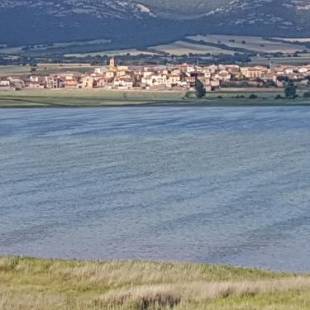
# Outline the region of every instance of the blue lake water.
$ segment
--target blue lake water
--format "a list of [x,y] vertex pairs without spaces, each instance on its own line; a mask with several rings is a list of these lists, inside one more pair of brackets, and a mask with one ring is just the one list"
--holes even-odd
[[310,108],[202,108],[144,107],[140,108],[0,110],[0,255],[14,254],[47,257],[91,259],[138,259],[175,260],[230,264],[293,271],[310,271]]

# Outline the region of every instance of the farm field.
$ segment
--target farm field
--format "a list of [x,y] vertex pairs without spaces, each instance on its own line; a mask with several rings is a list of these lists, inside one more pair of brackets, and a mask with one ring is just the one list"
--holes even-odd
[[197,44],[184,41],[177,41],[172,43],[150,47],[151,50],[153,50],[166,53],[170,55],[174,55],[179,56],[193,54],[208,54],[215,55],[224,54],[231,55],[235,54],[234,51],[226,50],[221,48],[210,46],[204,45],[197,43]]
[[181,91],[127,91],[96,89],[86,90],[88,89],[69,89],[53,90],[40,89],[36,90],[10,91],[0,91],[0,107],[27,107],[31,106],[52,107],[58,107],[71,106],[75,107],[86,106],[107,106],[130,105],[136,105],[165,102],[177,102],[182,101],[185,96],[185,92]]
[[0,47],[0,54],[9,55],[13,55],[11,54],[16,55],[21,54],[23,51],[24,46],[13,47],[9,47],[4,46]]
[[21,46],[7,46],[3,45],[2,48],[0,45],[0,54],[9,55],[21,55],[26,53],[28,54],[41,52],[40,53],[60,52],[63,50],[67,50],[71,48],[74,49],[84,48],[88,46],[93,48],[104,47],[112,41],[105,39],[97,39],[99,40],[82,41],[60,42],[53,43],[49,44],[39,44],[28,46],[25,45]]
[[64,56],[67,57],[85,57],[106,56],[118,56],[129,55],[133,56],[142,55],[155,55],[156,53],[149,51],[133,49],[124,49],[122,50],[109,50],[96,52],[84,53],[65,54]]
[[276,38],[272,38],[274,39],[282,41],[290,42],[295,43],[295,42],[300,43],[310,43],[310,38],[288,38],[274,37]]
[[309,64],[310,62],[310,56],[308,53],[303,55],[306,55],[304,56],[301,55],[297,57],[267,57],[259,57],[261,56],[253,57],[251,59],[251,64],[260,65],[269,65],[270,63],[277,64],[283,64],[298,65]]
[[113,42],[107,39],[103,39],[84,41],[60,42],[49,44],[40,44],[28,46],[7,46],[4,44],[0,45],[0,55],[5,55],[9,57],[20,56],[43,57],[49,57],[55,55],[61,55],[66,58],[75,57],[116,56],[124,56],[128,54],[132,56],[145,55],[152,55],[156,56],[159,53],[165,53],[170,55],[181,56],[192,54],[201,55],[207,54],[215,56],[218,55],[233,55],[237,52],[241,53],[247,51],[261,53],[282,53],[293,54],[297,52],[310,51],[306,45],[310,42],[310,38],[266,38],[255,36],[211,35],[192,35],[174,42],[165,44],[161,44],[143,49],[129,48],[118,49],[113,46]]
[[[37,65],[35,74],[47,74],[63,72],[67,71],[71,71],[84,72],[93,69],[92,65],[86,64],[75,63],[69,64],[46,64],[42,63]],[[19,76],[27,74],[31,74],[31,69],[33,68],[29,65],[10,65],[6,66],[0,66],[0,77],[11,75],[9,76]]]
[[76,41],[68,42],[54,43],[47,47],[35,47],[35,49],[42,49],[42,50],[50,48],[61,48],[73,46],[82,46],[86,44],[105,44],[110,43],[110,40],[102,39],[97,39],[99,40],[83,41]]
[[9,65],[5,66],[0,66],[0,77],[8,76],[9,75],[16,76],[26,74],[30,74],[31,67],[28,65],[24,66],[20,65]]
[[[209,93],[204,98],[197,100],[192,93],[187,93],[184,91],[154,91],[142,90],[124,91],[116,90],[94,89],[89,90],[85,89],[71,89],[51,90],[45,89],[14,91],[0,91],[0,108],[25,107],[94,107],[117,106],[154,105],[164,105],[175,106],[184,105],[195,106],[199,105],[212,106],[265,106],[310,105],[309,98],[303,98],[303,93],[299,92],[300,97],[293,100],[284,98],[282,90],[276,89],[261,89],[253,88],[245,89],[238,88],[234,89],[222,89],[218,91]],[[274,99],[281,94],[282,99]],[[250,99],[251,94],[256,96]]]
[[249,36],[242,36],[220,35],[209,35],[205,36],[201,35],[197,35],[188,37],[188,39],[199,42],[202,41],[206,43],[217,44],[223,44],[231,48],[240,48],[255,52],[274,53],[282,52],[283,53],[293,53],[307,49],[305,46],[297,44],[273,41],[261,37]]

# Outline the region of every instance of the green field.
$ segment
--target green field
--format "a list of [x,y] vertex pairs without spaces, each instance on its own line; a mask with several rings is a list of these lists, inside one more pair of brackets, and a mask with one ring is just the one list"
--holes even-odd
[[145,50],[131,49],[121,49],[119,50],[108,50],[100,51],[85,53],[65,54],[64,57],[86,57],[105,56],[111,57],[114,56],[121,56],[128,55],[132,56],[145,55],[157,55],[153,52]]
[[165,91],[159,92],[153,91],[118,91],[99,89],[93,89],[89,90],[85,89],[74,89],[70,90],[66,89],[58,90],[43,90],[5,91],[0,92],[0,107],[27,107],[31,106],[36,107],[41,107],[84,106],[105,106],[136,105],[165,102],[169,102],[182,101],[186,93],[182,91]]
[[201,41],[206,43],[219,44],[223,44],[231,48],[241,48],[246,50],[251,51],[262,53],[285,53],[292,54],[299,51],[307,50],[307,47],[300,44],[295,44],[291,42],[287,41],[278,41],[271,39],[266,39],[261,37],[253,36],[244,36],[222,35],[209,35],[205,36],[201,35],[187,37],[194,41],[200,42]]
[[293,57],[262,57],[258,56],[254,57],[251,58],[251,64],[256,65],[263,65],[267,66],[271,63],[275,65],[308,65],[310,62],[310,57],[309,53],[304,53],[296,57],[292,56]]
[[34,74],[37,75],[45,75],[70,71],[79,72],[84,73],[82,72],[93,71],[95,68],[88,64],[71,63],[73,64],[38,64],[35,72],[31,72],[32,68],[30,65],[12,65],[0,66],[0,77],[13,76],[18,76]]
[[[272,106],[310,105],[310,98],[303,98],[301,92],[299,98],[293,99],[274,99],[278,95],[283,95],[283,91],[279,90],[252,92],[246,89],[243,91],[230,91],[227,89],[220,91],[208,93],[206,97],[202,99],[196,99],[193,95],[187,96],[185,91],[154,91],[136,90],[128,91],[95,89],[66,89],[56,90],[39,89],[35,90],[11,91],[0,91],[0,108],[55,107],[93,107],[151,105],[164,106],[162,105],[177,106],[183,105],[194,106]],[[248,98],[254,93],[257,97],[253,99]]]
[[203,54],[218,55],[223,54],[232,55],[236,54],[234,52],[229,50],[223,49],[219,47],[208,46],[197,43],[191,43],[184,41],[178,41],[168,44],[167,44],[155,46],[150,47],[150,50],[155,51],[162,52],[166,53],[170,55],[180,56],[192,54]]
[[[118,44],[115,45],[110,39],[103,39],[84,41],[61,42],[50,44],[40,44],[25,46],[7,46],[4,44],[0,45],[0,56],[13,57],[17,57],[21,56],[39,58],[41,62],[43,59],[48,59],[55,56],[60,56],[68,59],[72,57],[85,58],[83,57],[112,56],[125,56],[128,54],[132,56],[138,56],[142,54],[145,56],[159,56],[164,53],[176,56],[183,56],[191,54],[202,55],[211,55],[215,56],[222,55],[232,56],[236,53],[245,53],[274,54],[275,58],[279,57],[278,53],[282,53],[292,55],[297,52],[310,51],[307,44],[310,42],[310,38],[283,38],[273,37],[267,38],[258,36],[226,35],[212,34],[204,35],[198,34],[185,37],[173,42],[159,44],[155,46],[145,46],[140,50],[138,46],[122,47]],[[205,6],[201,2],[198,7]],[[172,5],[169,0],[169,7]],[[288,57],[286,61],[291,61]]]
[[188,309],[235,310],[294,310],[303,310],[310,309],[310,276],[268,272],[257,270],[199,264],[179,263],[133,262],[92,262],[49,260],[43,260],[28,258],[9,257],[0,259],[0,310],[62,310],[131,309],[141,310],[154,309],[170,309],[183,310]]
[[57,42],[50,44],[42,44],[18,46],[11,47],[5,46],[0,47],[0,54],[5,55],[21,55],[36,56],[40,55],[43,56],[47,56],[53,54],[62,54],[86,50],[87,51],[102,49],[106,48],[112,42],[107,39],[99,39],[97,40],[81,41],[61,42]]

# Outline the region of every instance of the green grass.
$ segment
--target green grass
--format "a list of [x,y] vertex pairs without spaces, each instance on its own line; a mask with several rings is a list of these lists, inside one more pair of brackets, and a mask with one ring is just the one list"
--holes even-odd
[[132,56],[137,56],[142,54],[145,55],[156,55],[156,53],[147,50],[129,49],[122,49],[118,50],[106,50],[93,52],[75,53],[69,53],[64,55],[64,57],[86,57],[105,56],[110,56],[108,57],[115,56],[123,56],[128,54]]
[[203,45],[198,43],[191,43],[184,41],[176,41],[169,44],[159,45],[150,47],[150,50],[167,53],[167,54],[171,55],[180,56],[192,54],[209,54],[213,55],[226,54],[231,55],[235,54],[235,52],[221,48],[217,47]]
[[70,90],[66,89],[60,90],[46,90],[6,91],[0,92],[0,107],[27,107],[31,106],[35,107],[39,106],[44,107],[75,107],[103,106],[141,105],[149,103],[172,102],[183,100],[186,92],[179,91],[175,92],[171,91],[162,92],[142,91],[112,91],[100,89],[93,89],[89,90],[85,89],[78,89]]
[[244,269],[225,266],[215,266],[203,264],[146,262],[142,261],[85,262],[81,261],[44,260],[29,258],[5,257],[0,259],[0,309],[7,310],[26,309],[54,310],[89,309],[135,309],[139,310],[148,309],[230,309],[267,309],[310,309],[310,276],[270,272],[252,269]]
[[305,54],[305,56],[301,56],[295,57],[294,56],[290,57],[266,57],[256,56],[251,58],[251,63],[257,65],[267,65],[271,63],[281,65],[279,64],[286,65],[288,64],[293,65],[304,65],[309,64],[310,60],[310,56],[307,55],[309,54]]
[[274,99],[277,94],[282,94],[282,92],[253,92],[257,95],[257,99],[248,99],[252,92],[245,91],[243,92],[230,92],[226,90],[221,92],[208,93],[205,98],[197,100],[194,96],[186,97],[185,91],[144,91],[140,90],[126,91],[121,91],[98,89],[72,89],[52,90],[40,89],[38,90],[8,91],[0,91],[0,108],[59,107],[96,107],[119,106],[154,105],[163,106],[167,105],[172,106],[186,105],[191,106],[271,106],[310,105],[310,99],[300,97],[293,100],[283,98],[278,100]]
[[94,69],[91,65],[79,64],[37,64],[36,71],[32,73],[31,70],[32,67],[29,65],[8,65],[0,66],[0,77],[13,76],[19,77],[23,75],[27,75],[31,74],[38,75],[43,75],[54,74],[69,71],[71,71],[83,73]]
[[288,53],[292,54],[298,51],[308,50],[306,46],[299,44],[295,44],[292,42],[279,41],[275,41],[256,36],[245,36],[223,35],[205,35],[207,36],[199,35],[187,37],[190,39],[198,42],[203,41],[206,43],[219,44],[223,44],[231,48],[240,48],[245,50],[263,53],[272,53],[274,54],[279,52]]

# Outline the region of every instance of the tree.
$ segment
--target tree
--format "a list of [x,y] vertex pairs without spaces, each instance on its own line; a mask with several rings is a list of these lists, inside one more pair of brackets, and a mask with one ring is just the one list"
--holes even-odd
[[293,82],[293,81],[289,80],[285,87],[285,97],[288,98],[296,98],[297,94],[297,88]]
[[206,90],[202,82],[198,79],[196,79],[196,83],[195,88],[197,98],[203,98],[206,94]]
[[249,99],[256,99],[259,97],[255,94],[251,94],[249,97]]
[[303,95],[304,98],[310,98],[310,92],[305,92]]

